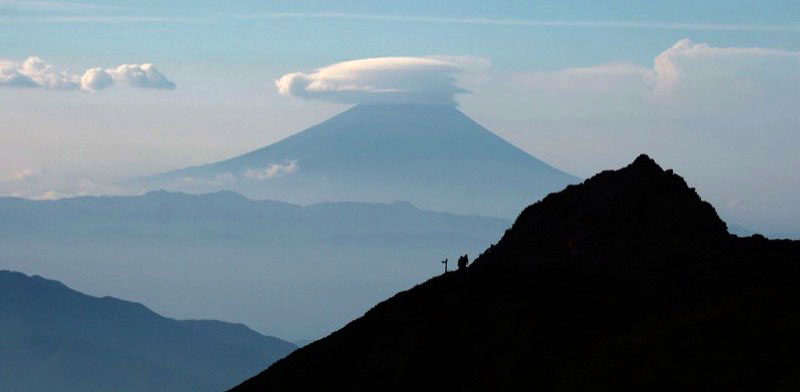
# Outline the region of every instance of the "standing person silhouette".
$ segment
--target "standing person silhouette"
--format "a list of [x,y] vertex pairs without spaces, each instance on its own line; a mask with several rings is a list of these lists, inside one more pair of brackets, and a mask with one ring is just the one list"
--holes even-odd
[[459,257],[459,258],[457,262],[458,270],[461,270],[466,268],[469,262],[468,255],[465,254],[465,255]]

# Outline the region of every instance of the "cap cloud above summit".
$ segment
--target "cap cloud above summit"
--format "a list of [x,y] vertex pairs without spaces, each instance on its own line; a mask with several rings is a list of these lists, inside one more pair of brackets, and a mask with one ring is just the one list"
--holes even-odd
[[371,58],[348,61],[325,66],[310,73],[295,72],[286,74],[274,82],[281,95],[348,103],[411,103],[444,104],[456,106],[455,94],[468,92],[457,85],[457,74],[476,66],[485,67],[488,61],[481,59],[465,57],[435,57],[389,57]]

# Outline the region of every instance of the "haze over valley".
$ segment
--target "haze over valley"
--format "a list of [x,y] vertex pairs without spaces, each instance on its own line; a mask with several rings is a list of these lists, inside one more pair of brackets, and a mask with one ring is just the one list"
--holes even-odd
[[10,198],[0,198],[0,220],[15,223],[0,228],[3,268],[55,277],[81,291],[96,295],[111,295],[144,303],[161,313],[180,318],[212,318],[243,322],[261,332],[292,339],[317,339],[362,313],[380,299],[442,272],[441,258],[467,253],[475,255],[499,238],[510,222],[504,219],[456,215],[420,210],[409,204],[326,203],[303,207],[279,202],[253,201],[229,191],[198,196],[160,191],[132,197],[83,197],[53,201],[32,201]]

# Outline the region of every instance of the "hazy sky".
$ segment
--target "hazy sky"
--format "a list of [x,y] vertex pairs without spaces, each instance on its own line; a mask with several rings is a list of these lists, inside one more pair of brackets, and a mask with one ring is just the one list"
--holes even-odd
[[[438,100],[455,99],[462,111],[519,147],[566,171],[582,177],[627,163],[644,151],[666,166],[677,170],[728,219],[757,230],[800,233],[800,110],[800,1],[777,1],[545,2],[431,1],[147,1],[0,1],[0,194],[39,197],[120,191],[107,185],[118,179],[222,159],[269,144],[339,112],[353,103],[398,96]],[[362,60],[389,56],[401,59]]]

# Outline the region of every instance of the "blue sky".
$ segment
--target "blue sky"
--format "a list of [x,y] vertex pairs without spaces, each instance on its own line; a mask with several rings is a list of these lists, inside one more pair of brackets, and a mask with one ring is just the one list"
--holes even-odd
[[[490,64],[459,74],[459,86],[472,92],[456,96],[462,111],[535,156],[580,176],[623,165],[642,151],[683,173],[726,217],[759,230],[800,233],[800,212],[797,147],[800,118],[795,112],[800,84],[800,1],[649,1],[583,2],[389,1],[25,1],[0,0],[0,61],[10,70],[19,70],[29,56],[37,56],[57,74],[64,71],[72,89],[0,87],[0,155],[5,161],[0,173],[0,193],[32,197],[107,192],[106,182],[225,158],[274,142],[348,107],[341,102],[280,95],[273,82],[291,72],[310,74],[316,69],[347,60],[391,56],[468,56]],[[89,92],[78,82],[86,70],[97,67],[107,84]],[[152,64],[157,71],[142,79],[142,64]]]
[[272,64],[288,67],[330,63],[355,58],[402,54],[461,53],[490,58],[496,66],[511,69],[550,69],[623,60],[646,64],[663,48],[687,36],[698,42],[711,42],[719,46],[767,46],[788,49],[797,49],[799,3],[792,1],[757,2],[753,1],[659,2],[580,2],[503,2],[502,6],[480,1],[336,1],[235,1],[222,3],[205,1],[81,1],[0,1],[0,13],[5,27],[0,34],[4,55],[14,57],[28,56],[34,51],[53,60],[116,61],[146,56],[154,62],[181,63],[245,62],[254,65]]

